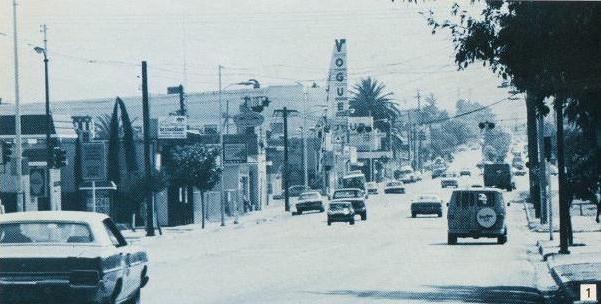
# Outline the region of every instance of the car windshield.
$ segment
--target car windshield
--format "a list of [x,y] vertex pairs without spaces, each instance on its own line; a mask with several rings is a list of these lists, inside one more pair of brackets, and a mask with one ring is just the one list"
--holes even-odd
[[93,242],[92,234],[87,224],[79,223],[55,222],[28,222],[24,223],[14,223],[0,224],[0,243],[89,243]]
[[331,203],[329,209],[332,210],[342,210],[351,208],[349,203]]
[[335,191],[333,197],[334,199],[341,198],[355,198],[360,196],[359,193],[359,191],[353,190],[337,190],[339,191]]
[[301,200],[305,200],[320,199],[321,197],[321,195],[319,193],[315,192],[311,192],[307,193],[302,193],[299,198]]
[[440,200],[437,196],[433,195],[430,195],[426,194],[424,195],[420,195],[416,196],[415,201],[440,201]]

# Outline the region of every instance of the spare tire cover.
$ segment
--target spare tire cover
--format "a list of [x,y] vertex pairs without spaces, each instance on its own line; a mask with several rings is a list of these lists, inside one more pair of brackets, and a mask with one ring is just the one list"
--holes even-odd
[[477,212],[476,218],[479,225],[485,228],[490,228],[496,223],[497,219],[497,214],[492,208],[486,207],[481,209]]

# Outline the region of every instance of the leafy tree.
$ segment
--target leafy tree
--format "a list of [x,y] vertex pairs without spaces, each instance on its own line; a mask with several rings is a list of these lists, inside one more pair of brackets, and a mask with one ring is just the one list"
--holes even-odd
[[167,188],[169,184],[169,180],[168,176],[164,170],[161,171],[153,169],[151,173],[151,180],[150,185],[147,183],[145,174],[133,174],[126,179],[128,186],[122,193],[122,204],[121,209],[126,211],[127,214],[137,213],[140,218],[145,218],[141,214],[141,207],[146,201],[146,193],[149,191],[156,194],[161,192]]
[[211,148],[201,144],[191,144],[175,146],[169,150],[166,156],[167,160],[167,168],[171,183],[177,186],[197,187],[201,194],[202,222],[203,229],[205,225],[205,210],[204,193],[214,187],[219,180],[221,172],[217,165],[217,159],[220,154],[219,149]]

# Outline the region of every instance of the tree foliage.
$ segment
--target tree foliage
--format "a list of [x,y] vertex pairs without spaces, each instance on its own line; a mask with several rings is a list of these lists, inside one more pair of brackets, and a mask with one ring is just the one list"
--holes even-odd
[[391,97],[394,93],[386,91],[386,86],[375,78],[367,77],[368,78],[361,79],[360,82],[354,85],[351,91],[352,96],[349,102],[349,107],[354,110],[353,116],[369,116],[370,110],[372,116],[375,120],[374,127],[384,132],[388,131],[390,124],[383,120],[387,120],[392,123],[398,119],[400,112],[393,102]]
[[212,189],[219,180],[221,172],[217,165],[217,158],[220,154],[218,149],[207,147],[201,144],[190,144],[175,146],[169,150],[167,157],[167,168],[171,183],[180,186],[192,186],[197,188],[203,192]]

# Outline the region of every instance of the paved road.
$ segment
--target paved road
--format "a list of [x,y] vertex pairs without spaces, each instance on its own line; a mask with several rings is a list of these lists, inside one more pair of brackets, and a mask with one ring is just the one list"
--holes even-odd
[[[283,215],[273,221],[217,231],[190,232],[157,241],[147,242],[151,256],[151,282],[143,291],[143,303],[424,303],[541,303],[541,297],[534,287],[538,278],[527,253],[534,243],[534,237],[527,230],[521,205],[513,204],[508,208],[509,239],[506,245],[497,245],[495,239],[463,240],[456,246],[446,245],[446,218],[428,217],[410,218],[409,199],[419,193],[437,193],[447,201],[451,191],[440,189],[439,180],[426,179],[420,183],[408,185],[408,194],[383,194],[371,196],[368,205],[368,221],[359,221],[353,226],[339,222],[327,227],[325,213],[304,214],[300,216]],[[457,168],[472,165],[479,157],[479,151],[465,151],[454,160]],[[506,201],[517,193],[506,193]],[[517,182],[519,187],[525,185],[525,179]]]

